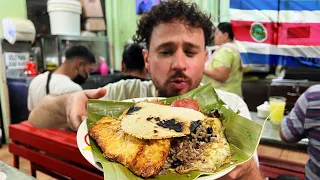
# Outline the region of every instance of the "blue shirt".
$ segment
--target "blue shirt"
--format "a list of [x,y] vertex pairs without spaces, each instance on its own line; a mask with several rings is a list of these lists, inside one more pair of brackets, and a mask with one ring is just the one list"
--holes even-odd
[[145,4],[143,0],[139,5],[138,14],[146,13],[146,12],[150,11],[150,10],[152,6],[152,1],[148,0],[147,3],[146,2]]

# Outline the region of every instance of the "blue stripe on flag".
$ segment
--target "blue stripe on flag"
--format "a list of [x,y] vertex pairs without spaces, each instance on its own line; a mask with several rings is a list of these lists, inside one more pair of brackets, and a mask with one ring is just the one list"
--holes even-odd
[[247,53],[241,53],[241,57],[244,64],[261,64],[280,65],[298,67],[309,67],[320,68],[320,58],[316,58],[296,57],[279,55],[267,54]]
[[230,8],[234,9],[249,10],[278,10],[278,0],[230,0]]
[[[288,10],[299,11],[304,10],[309,11],[320,10],[320,1],[318,0],[280,0],[280,10]],[[269,1],[265,1],[263,2],[268,2],[269,4]]]
[[[320,10],[320,1],[318,0],[230,0],[230,8],[234,9],[249,10],[279,10],[291,10],[296,11],[307,10],[309,11]],[[279,3],[279,7],[278,9],[278,5]]]

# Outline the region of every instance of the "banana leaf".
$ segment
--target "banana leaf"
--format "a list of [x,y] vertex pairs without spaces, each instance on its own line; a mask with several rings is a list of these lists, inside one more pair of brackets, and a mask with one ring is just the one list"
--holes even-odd
[[[201,176],[211,175],[216,174],[231,168],[248,160],[252,157],[259,143],[264,126],[254,122],[239,115],[227,107],[223,101],[218,96],[213,87],[209,84],[207,84],[191,91],[183,95],[159,100],[166,103],[170,103],[179,98],[192,98],[198,100],[201,112],[208,112],[213,109],[218,109],[223,115],[221,119],[225,130],[225,134],[234,154],[232,157],[232,162],[221,167],[214,173],[206,173],[198,171],[194,171],[187,174],[180,174],[174,173],[163,175],[159,175],[151,179],[158,180],[162,180],[169,179],[173,180],[190,179],[195,179]],[[120,116],[124,110],[135,104],[135,102],[122,102],[98,100],[89,100],[87,106],[88,117],[87,124],[88,129],[104,116],[109,115],[116,118]],[[134,175],[129,169],[118,163],[107,160],[103,155],[101,150],[94,140],[90,138],[91,149],[96,162],[100,163],[102,165],[104,173],[104,179],[121,180],[131,179],[135,180],[142,179]]]

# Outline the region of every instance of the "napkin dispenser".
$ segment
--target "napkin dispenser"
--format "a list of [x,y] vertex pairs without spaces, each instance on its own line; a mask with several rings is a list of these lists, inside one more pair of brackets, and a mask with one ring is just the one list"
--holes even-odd
[[32,44],[34,41],[36,36],[36,32],[34,24],[30,20],[21,18],[5,18],[2,20],[3,38],[6,39],[10,44],[14,44],[17,41],[31,42]]

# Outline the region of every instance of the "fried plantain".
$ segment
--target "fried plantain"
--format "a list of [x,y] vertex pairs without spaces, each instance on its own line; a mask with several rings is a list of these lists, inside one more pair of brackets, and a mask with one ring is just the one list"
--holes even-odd
[[168,155],[169,150],[170,146],[170,139],[154,140],[146,140],[138,139],[132,136],[125,133],[121,128],[121,121],[114,119],[108,115],[107,117],[103,118],[90,128],[89,133],[92,138],[96,140],[97,143],[104,153],[105,157],[120,163],[131,170],[135,174],[144,178],[146,178],[157,175],[161,169]]

